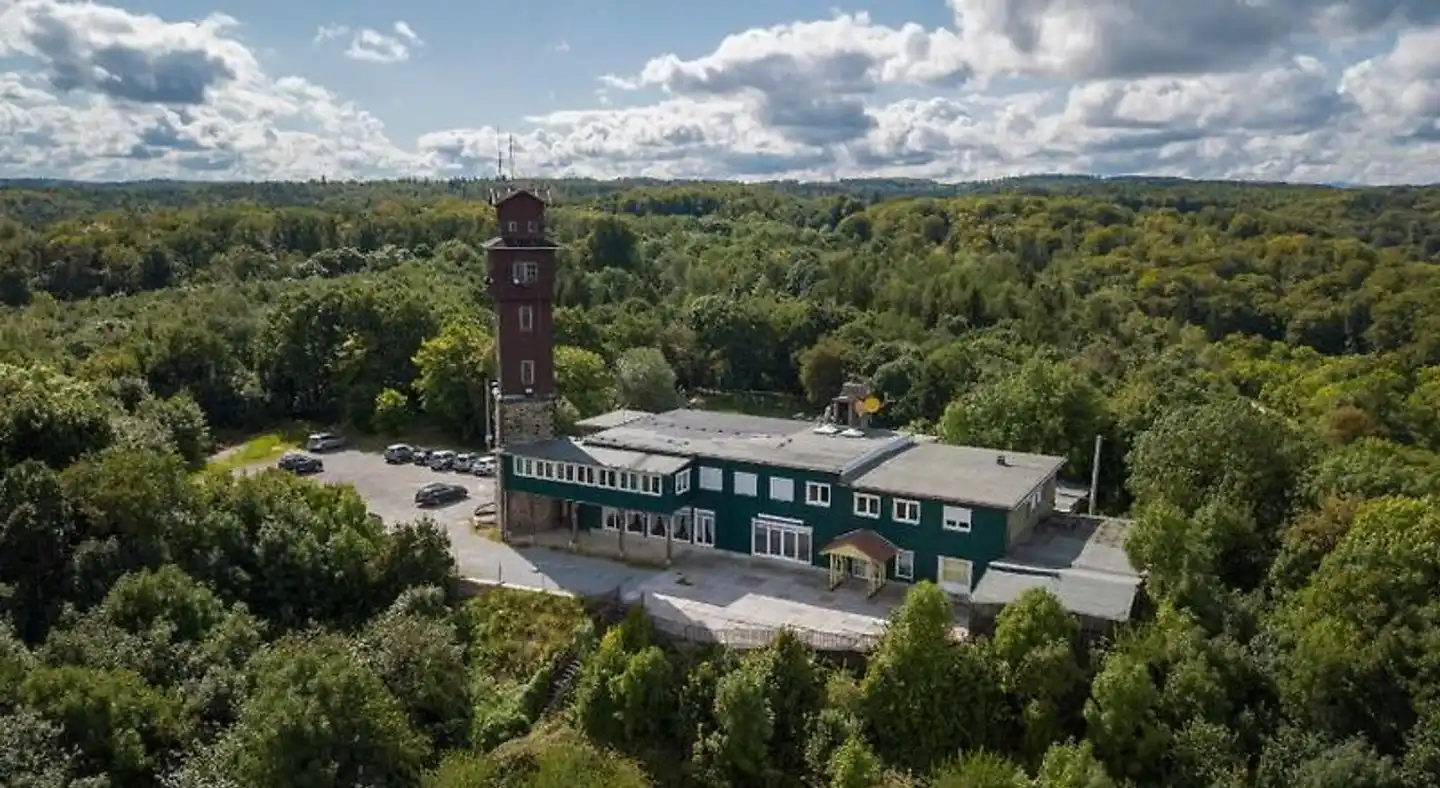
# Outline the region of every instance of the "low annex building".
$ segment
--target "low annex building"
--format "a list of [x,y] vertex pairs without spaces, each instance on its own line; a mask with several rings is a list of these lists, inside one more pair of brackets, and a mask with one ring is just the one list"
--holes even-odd
[[[931,580],[958,597],[970,598],[981,587],[987,604],[1005,604],[1007,595],[1041,583],[1064,584],[1061,599],[1077,613],[1113,620],[1128,618],[1139,583],[1137,574],[1100,544],[1085,555],[1104,553],[1106,570],[1061,567],[1056,549],[1044,554],[1048,563],[1033,566],[1024,553],[1067,516],[1055,511],[1057,476],[1064,458],[941,444],[930,438],[885,430],[681,408],[658,414],[619,410],[581,423],[583,439],[558,438],[506,446],[502,465],[506,490],[558,501],[555,522],[513,523],[511,527],[614,534],[616,550],[663,543],[666,559],[691,550],[726,550],[786,564],[827,568],[832,587],[854,578],[873,594],[887,582]],[[1062,579],[1077,571],[1102,588],[1103,604],[1086,602],[1083,584]],[[1004,583],[984,582],[987,575],[1024,578]]]

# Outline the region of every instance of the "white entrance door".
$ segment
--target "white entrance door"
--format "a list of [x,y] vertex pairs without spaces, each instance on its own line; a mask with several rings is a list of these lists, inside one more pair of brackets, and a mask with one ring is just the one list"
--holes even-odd
[[939,559],[937,577],[940,587],[949,594],[968,597],[971,591],[972,563],[967,560],[941,555]]

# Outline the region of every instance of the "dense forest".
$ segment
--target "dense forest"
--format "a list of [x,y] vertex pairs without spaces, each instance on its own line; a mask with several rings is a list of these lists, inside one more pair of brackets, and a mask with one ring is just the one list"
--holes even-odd
[[[1440,188],[1369,189],[1055,178],[952,187],[901,181],[768,185],[556,182],[550,224],[560,250],[557,367],[566,421],[614,406],[667,407],[685,392],[757,392],[818,405],[854,375],[874,381],[889,424],[933,431],[947,441],[1064,454],[1075,477],[1088,477],[1100,434],[1103,509],[1136,519],[1127,551],[1146,575],[1153,612],[1107,641],[1085,643],[1055,599],[1037,592],[1004,612],[993,636],[949,641],[950,601],[932,585],[916,586],[865,664],[811,653],[790,637],[750,654],[676,648],[633,617],[613,625],[568,601],[512,592],[455,600],[445,534],[431,523],[379,524],[354,493],[272,473],[236,476],[204,465],[216,439],[297,421],[392,434],[420,425],[481,441],[491,333],[480,244],[495,231],[486,181],[203,185],[14,183],[0,190],[0,721],[0,784],[8,786],[297,786],[743,786],[1436,788],[1440,775]],[[578,655],[582,668],[567,692],[555,694],[555,666]]]

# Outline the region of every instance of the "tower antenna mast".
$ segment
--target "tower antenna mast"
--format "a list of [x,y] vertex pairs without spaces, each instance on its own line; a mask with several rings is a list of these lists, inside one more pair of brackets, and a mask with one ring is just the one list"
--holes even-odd
[[503,154],[500,131],[496,129],[496,180],[503,183],[506,179],[505,176]]
[[508,135],[508,148],[510,175],[512,179],[517,179],[515,160],[515,147],[513,134]]

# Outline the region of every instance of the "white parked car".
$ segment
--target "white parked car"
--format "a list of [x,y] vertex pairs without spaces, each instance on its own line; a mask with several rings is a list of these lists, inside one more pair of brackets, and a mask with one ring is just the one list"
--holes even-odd
[[496,475],[497,465],[495,456],[486,454],[488,455],[477,455],[472,460],[470,469],[474,475],[484,477],[492,477]]

